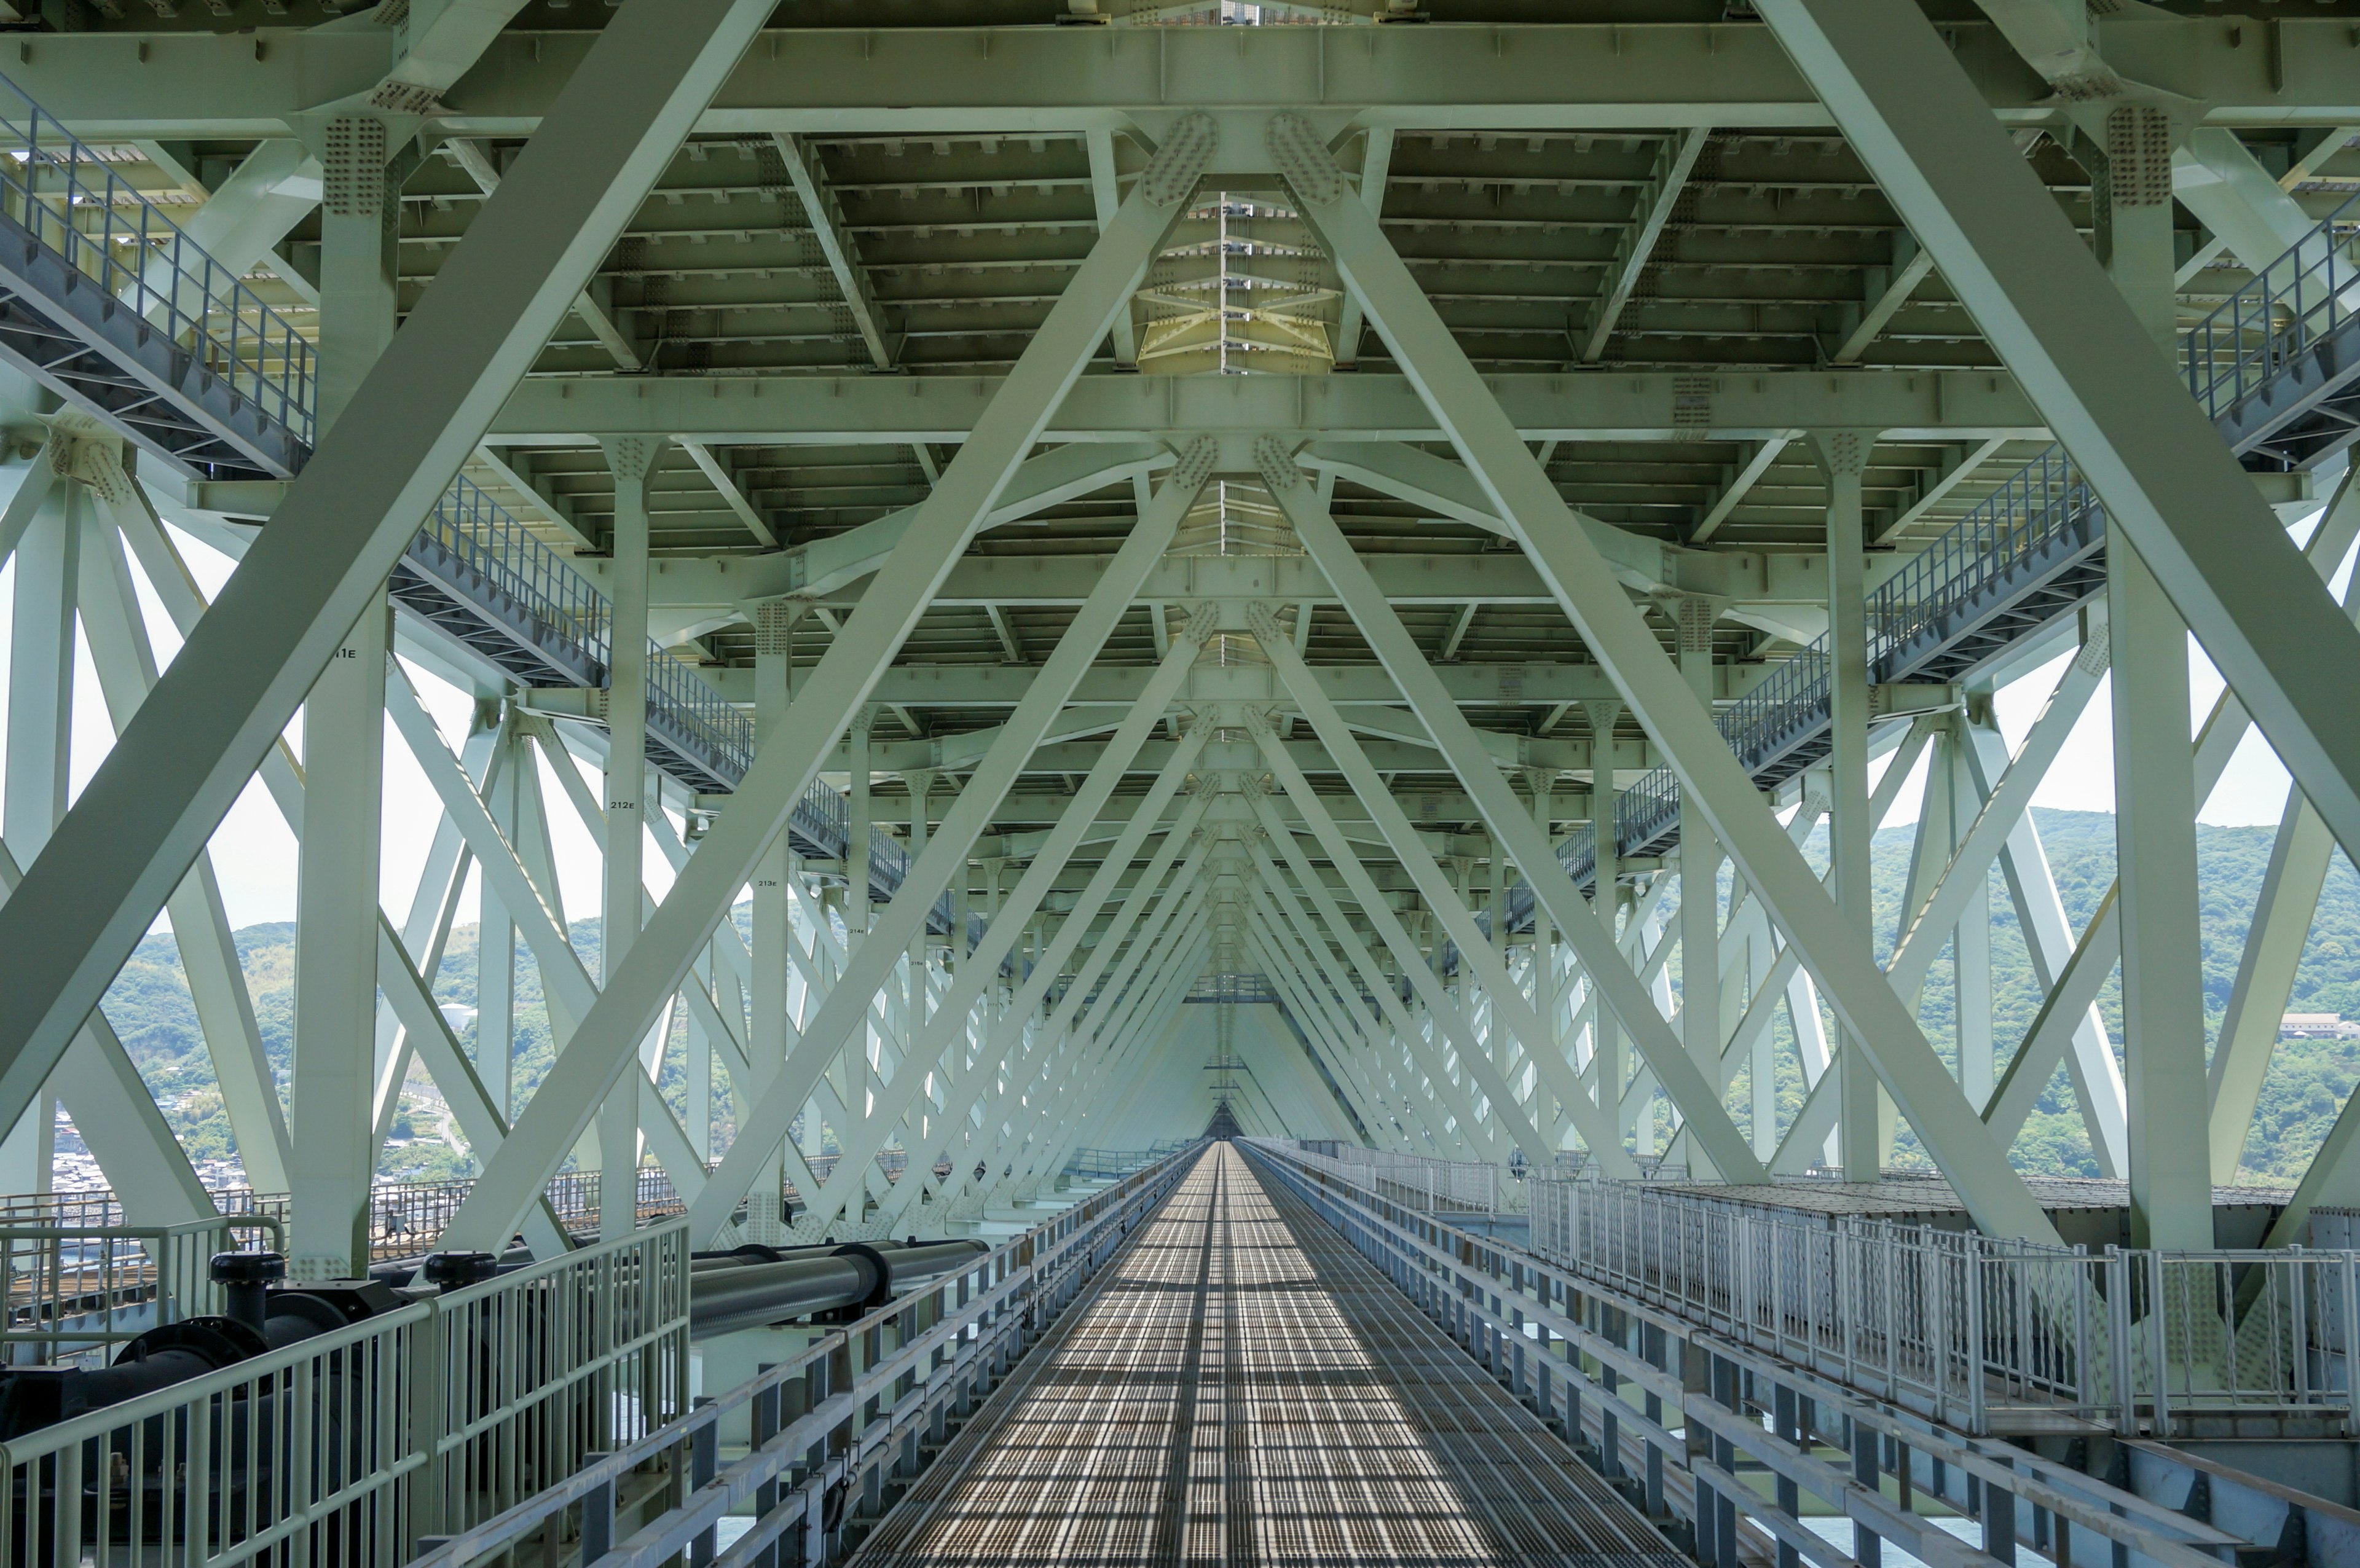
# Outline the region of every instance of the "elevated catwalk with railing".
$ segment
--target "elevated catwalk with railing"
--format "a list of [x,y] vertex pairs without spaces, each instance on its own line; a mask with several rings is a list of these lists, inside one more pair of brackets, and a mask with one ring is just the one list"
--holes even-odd
[[[2103,506],[2061,447],[2052,446],[1996,488],[1955,526],[1867,594],[1868,677],[1874,685],[1962,683],[1982,674],[2103,592],[2106,525]],[[2247,467],[2267,472],[2317,468],[2360,440],[2360,270],[2351,256],[2360,227],[2360,196],[2336,210],[2181,338],[2181,373],[2191,391]],[[1716,718],[1719,729],[1756,784],[1767,789],[1789,781],[1830,755],[1829,638],[1822,635]],[[1617,858],[1659,857],[1678,844],[1680,788],[1673,770],[1663,766],[1621,794],[1615,812]],[[1595,850],[1588,830],[1575,831],[1557,855],[1579,887],[1595,883]],[[1521,881],[1506,897],[1510,930],[1530,930],[1534,896]]]
[[[186,477],[290,478],[301,470],[314,443],[315,350],[310,341],[184,233],[163,208],[115,172],[106,151],[74,137],[4,77],[0,79],[0,357]],[[397,604],[527,685],[596,690],[607,684],[612,613],[605,594],[484,491],[460,477],[411,541],[389,584]],[[727,793],[741,779],[755,752],[752,724],[688,666],[650,641],[648,725],[650,763],[693,792]],[[849,843],[847,810],[838,792],[815,783],[791,816],[790,833],[802,854],[841,861]],[[907,874],[907,853],[881,833],[871,837],[869,876],[875,896],[889,898]],[[946,894],[929,915],[933,931],[948,932],[952,908]]]
[[[186,474],[286,477],[300,470],[313,441],[314,364],[310,344],[89,147],[0,79],[0,354]],[[2101,591],[2104,580],[2103,510],[2060,447],[2019,472],[1869,596],[1870,680],[1880,684],[1970,680]],[[2274,469],[2317,467],[2360,437],[2360,285],[2348,253],[2360,216],[2355,198],[2253,278],[2182,339],[2182,370],[2192,393],[2249,464]],[[606,682],[611,614],[604,595],[476,486],[460,479],[411,543],[392,584],[398,602],[528,684],[597,689]],[[686,666],[651,643],[649,718],[651,761],[694,791],[726,792],[743,776],[755,750],[751,724]],[[1758,785],[1776,786],[1824,757],[1829,750],[1828,647],[1822,637],[1719,717],[1720,728]],[[1662,768],[1622,794],[1615,813],[1618,857],[1657,856],[1677,842],[1679,786]],[[849,841],[843,800],[816,785],[792,815],[789,830],[803,853],[840,860]],[[880,834],[871,840],[870,884],[888,898],[907,871],[904,852]],[[1594,881],[1593,847],[1577,833],[1559,852],[1578,885]],[[1522,883],[1508,895],[1511,929],[1530,926],[1531,893]],[[949,931],[948,896],[929,915],[933,930]]]
[[[2350,1510],[2158,1443],[2205,1413],[2344,1426],[2352,1411],[2338,1365],[2350,1334],[2352,1256],[2288,1260],[2294,1272],[2244,1290],[2216,1258],[2071,1257],[1941,1234],[1857,1234],[1597,1183],[1539,1182],[1528,1246],[1480,1233],[1385,1171],[1302,1146],[1260,1139],[1199,1146],[1136,1171],[1022,1240],[958,1262],[959,1279],[877,1311],[731,1391],[589,1460],[577,1475],[425,1544],[428,1568],[527,1562],[579,1540],[581,1562],[740,1565],[1259,1563],[1535,1563],[1875,1568],[1883,1542],[1933,1568],[2021,1561],[2019,1546],[2062,1567],[2300,1563],[2336,1568],[2360,1561]],[[2252,1323],[2203,1343],[2187,1326],[2211,1313]]]
[[1259,1179],[1231,1145],[1215,1143],[1142,1234],[849,1558],[858,1568],[1041,1563],[1618,1563],[1626,1568],[1678,1568],[1679,1550],[1562,1442],[1299,1203]]

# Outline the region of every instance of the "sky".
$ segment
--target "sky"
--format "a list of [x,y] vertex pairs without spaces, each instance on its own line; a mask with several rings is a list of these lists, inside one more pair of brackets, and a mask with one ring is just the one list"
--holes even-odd
[[[297,913],[298,844],[259,782],[250,784],[213,839],[214,866],[233,927],[294,920]],[[432,786],[388,723],[381,897],[398,921],[405,916],[441,813]],[[2108,687],[2102,683],[2033,800],[2039,807],[2103,811],[2113,810],[2112,738]],[[2221,825],[2277,824],[2287,797],[2289,777],[2258,733],[2248,735],[2199,818]],[[540,757],[566,915],[576,919],[597,914],[601,867],[594,838],[571,811],[546,758]],[[77,796],[112,743],[112,733],[85,644],[79,636],[71,788]],[[2001,690],[1995,707],[2010,749],[2020,746],[2071,654],[2067,652]],[[454,748],[464,736],[473,707],[468,695],[404,660],[421,699]],[[227,556],[175,529],[172,536],[209,598],[226,580],[235,564]],[[134,561],[134,570],[159,663],[168,662],[180,640]],[[2223,683],[2191,638],[2192,728],[2209,712]],[[0,569],[0,691],[5,691],[15,593],[14,561]],[[671,870],[650,842],[646,856],[650,890],[660,898],[670,888]],[[1885,825],[1915,822],[1919,785],[1906,785]],[[457,918],[462,925],[475,920],[476,877],[473,873]],[[2341,593],[2353,567],[2347,561],[2333,584]],[[288,733],[300,757],[300,716]],[[5,766],[6,736],[0,729],[0,766]],[[2314,518],[2295,526],[2300,539]]]

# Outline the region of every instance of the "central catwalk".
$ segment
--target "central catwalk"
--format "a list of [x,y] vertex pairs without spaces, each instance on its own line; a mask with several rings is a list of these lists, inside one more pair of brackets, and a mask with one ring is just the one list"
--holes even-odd
[[852,1561],[860,1568],[1032,1564],[1559,1564],[1587,1568],[1688,1568],[1672,1545],[1342,1241],[1292,1197],[1266,1191],[1234,1148],[1215,1143],[1092,1294],[1076,1305],[879,1527]]

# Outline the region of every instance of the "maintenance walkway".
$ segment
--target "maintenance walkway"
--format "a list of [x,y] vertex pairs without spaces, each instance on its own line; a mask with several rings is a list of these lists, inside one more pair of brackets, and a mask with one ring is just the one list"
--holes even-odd
[[1233,1147],[1214,1143],[1140,1235],[887,1517],[851,1561],[864,1568],[916,1565],[1264,1563],[1522,1564],[1687,1568],[1676,1548],[1338,1236],[1292,1195],[1265,1189]]

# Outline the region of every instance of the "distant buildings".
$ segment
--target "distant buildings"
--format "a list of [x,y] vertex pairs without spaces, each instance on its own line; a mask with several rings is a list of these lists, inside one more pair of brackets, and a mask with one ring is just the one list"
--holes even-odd
[[2360,1021],[2346,1021],[2337,1013],[2289,1012],[2282,1016],[2280,1039],[2334,1039],[2360,1037]]

